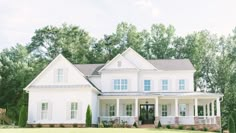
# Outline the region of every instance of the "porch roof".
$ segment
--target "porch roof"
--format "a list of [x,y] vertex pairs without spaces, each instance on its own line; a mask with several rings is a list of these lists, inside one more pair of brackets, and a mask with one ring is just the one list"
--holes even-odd
[[103,96],[181,96],[179,97],[184,96],[201,96],[205,97],[203,96],[210,97],[208,96],[219,97],[223,97],[223,94],[218,93],[214,93],[200,92],[104,92],[100,94],[101,98]]

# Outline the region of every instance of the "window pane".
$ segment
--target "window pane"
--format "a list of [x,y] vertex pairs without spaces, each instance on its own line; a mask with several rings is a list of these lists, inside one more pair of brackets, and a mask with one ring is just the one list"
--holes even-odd
[[162,90],[168,90],[168,80],[162,80]]
[[185,80],[179,80],[179,88],[180,90],[184,90],[185,88]]
[[114,82],[114,90],[120,90],[120,80],[119,79],[115,79]]
[[127,79],[122,79],[121,82],[121,90],[127,90]]
[[151,81],[149,80],[144,80],[144,91],[150,91],[151,85]]

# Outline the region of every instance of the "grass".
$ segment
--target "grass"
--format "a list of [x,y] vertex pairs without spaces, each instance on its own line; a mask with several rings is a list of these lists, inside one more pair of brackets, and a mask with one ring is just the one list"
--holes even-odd
[[101,133],[154,133],[156,132],[161,133],[211,133],[209,132],[194,131],[188,130],[184,130],[166,129],[153,129],[135,128],[2,128],[1,130],[0,128],[0,133],[98,133],[96,132]]

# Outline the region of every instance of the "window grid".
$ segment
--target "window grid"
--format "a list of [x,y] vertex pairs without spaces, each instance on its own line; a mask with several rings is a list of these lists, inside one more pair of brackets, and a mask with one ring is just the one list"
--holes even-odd
[[168,90],[168,80],[162,80],[162,90]]
[[63,69],[59,68],[58,70],[57,68],[57,80],[58,82],[62,82],[63,80]]
[[149,80],[144,80],[144,91],[150,91],[151,87],[151,81]]
[[179,80],[179,90],[184,90],[185,88],[185,80]]
[[132,116],[132,104],[128,104],[127,106],[126,104],[126,115],[128,116]]
[[127,79],[115,79],[114,82],[114,90],[127,90],[128,89],[127,85],[128,87],[128,83]]
[[120,90],[120,81],[121,80],[118,79],[114,80],[114,90]]
[[127,90],[127,79],[121,79],[121,90]]
[[78,104],[77,102],[72,102],[71,105],[71,119],[76,119],[77,118]]
[[41,106],[41,120],[44,120],[48,118],[48,103],[42,103]]
[[162,116],[167,116],[167,105],[162,105]]
[[180,112],[180,116],[186,116],[186,104],[180,104],[179,106]]
[[115,105],[109,105],[109,116],[115,116]]

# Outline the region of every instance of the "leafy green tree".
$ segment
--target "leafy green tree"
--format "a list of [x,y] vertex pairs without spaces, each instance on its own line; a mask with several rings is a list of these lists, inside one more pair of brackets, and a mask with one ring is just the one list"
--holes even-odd
[[90,105],[87,106],[86,115],[86,127],[91,127],[92,125],[92,113],[90,107]]

